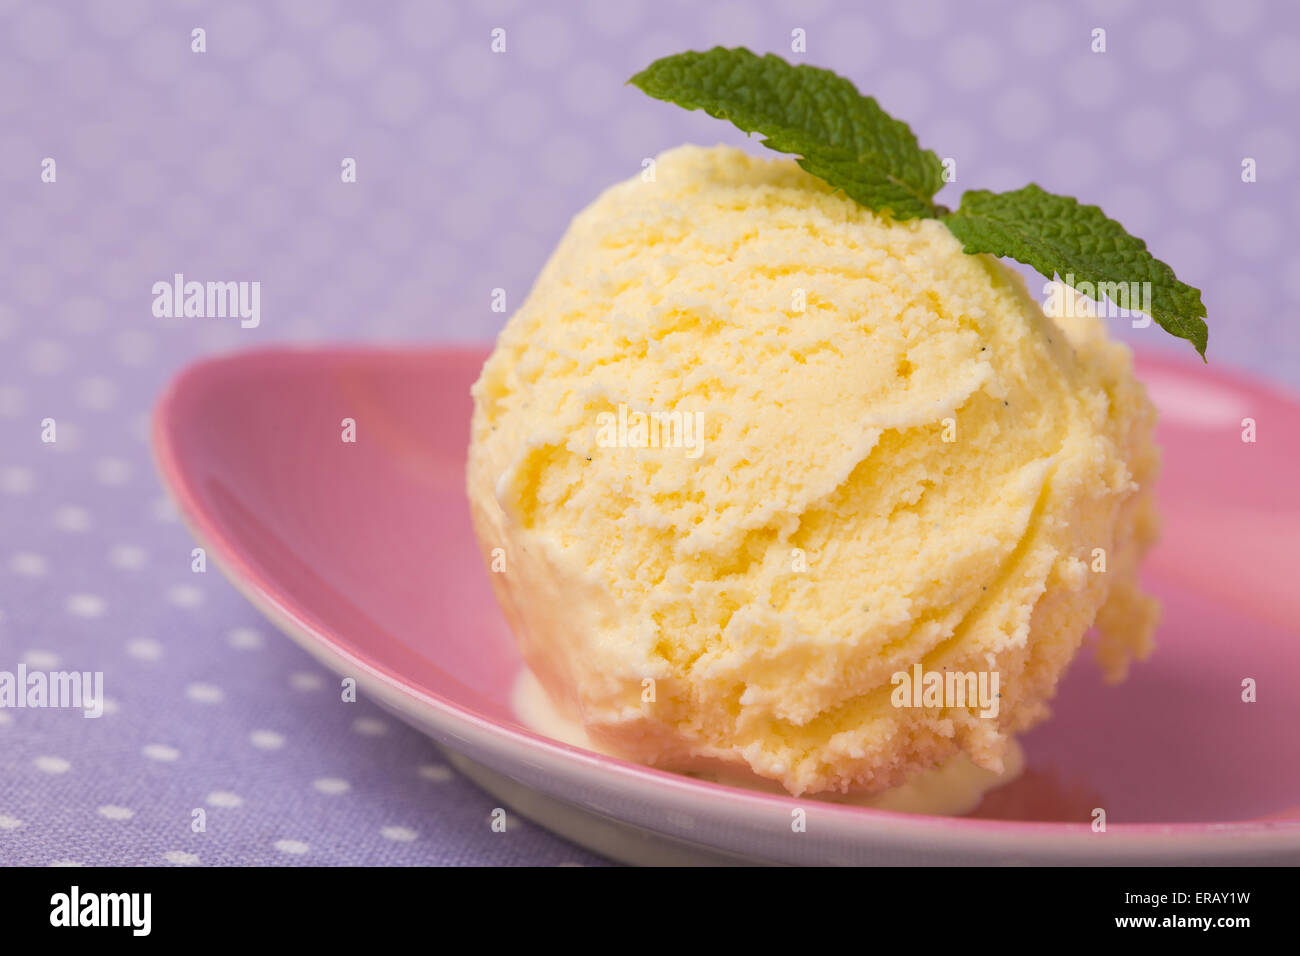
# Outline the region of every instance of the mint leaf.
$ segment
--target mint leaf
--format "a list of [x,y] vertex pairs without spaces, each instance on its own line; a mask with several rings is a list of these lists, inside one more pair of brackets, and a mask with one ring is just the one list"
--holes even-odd
[[805,65],[793,66],[775,55],[758,56],[746,49],[717,47],[706,52],[688,52],[660,59],[628,80],[651,96],[728,120],[746,133],[760,132],[767,148],[795,155],[800,166],[862,205],[900,220],[940,217],[963,243],[964,252],[1008,256],[1077,288],[1087,282],[1097,294],[1081,290],[1095,299],[1120,288],[1106,284],[1138,284],[1138,299],[1115,304],[1146,312],[1167,332],[1190,341],[1204,360],[1208,334],[1200,291],[1178,280],[1170,267],[1147,252],[1146,245],[1096,207],[1047,192],[1032,184],[1016,191],[998,194],[983,190],[967,191],[955,213],[932,201],[943,184],[942,166],[935,153],[921,148],[908,126],[885,113],[873,98],[861,95],[850,81],[826,70]]
[[873,98],[861,95],[851,82],[830,71],[806,65],[793,66],[774,54],[759,57],[745,48],[715,48],[706,52],[688,52],[662,58],[628,80],[650,96],[729,121],[747,133],[757,132],[765,137],[763,144],[773,150],[798,156],[799,165],[862,205],[900,220],[938,216],[943,210],[931,201],[943,184],[941,162],[933,152],[921,148],[908,126],[885,113]]
[[[1106,217],[1097,206],[1083,205],[1071,197],[1055,195],[1033,184],[1005,194],[976,189],[963,194],[959,209],[941,217],[963,244],[964,252],[1006,256],[1033,267],[1048,279],[1059,278],[1077,288],[1080,282],[1092,283],[1094,289],[1103,283],[1150,283],[1149,314],[1167,332],[1191,342],[1204,361],[1207,342],[1206,310],[1198,290],[1178,280],[1171,267],[1149,254],[1144,241],[1127,233],[1119,223]],[[1130,308],[1146,303],[1130,303]]]

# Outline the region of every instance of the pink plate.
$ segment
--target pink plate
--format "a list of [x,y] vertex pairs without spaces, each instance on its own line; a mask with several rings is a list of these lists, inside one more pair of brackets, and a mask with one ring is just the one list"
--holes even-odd
[[[357,679],[362,691],[448,747],[459,767],[518,811],[601,853],[636,862],[941,863],[1298,862],[1300,853],[1300,589],[1292,580],[1300,555],[1300,404],[1273,391],[1194,365],[1146,356],[1138,365],[1162,411],[1164,539],[1147,564],[1146,580],[1166,605],[1157,653],[1120,686],[1106,687],[1086,654],[1075,663],[1060,690],[1053,719],[1025,737],[1028,767],[1022,779],[990,795],[972,818],[906,815],[734,789],[609,758],[537,736],[519,723],[511,708],[511,689],[520,665],[474,545],[462,483],[472,383],[486,354],[482,349],[400,350],[258,351],[201,362],[179,374],[157,406],[153,438],[161,475],[197,538],[251,602],[328,667]],[[791,832],[791,809],[807,810],[807,832]],[[1258,442],[1242,442],[1242,419],[1255,420]],[[340,440],[345,417],[356,420],[356,443]],[[1241,701],[1246,678],[1257,681],[1258,702]],[[1089,826],[1096,806],[1107,812],[1105,833]]]

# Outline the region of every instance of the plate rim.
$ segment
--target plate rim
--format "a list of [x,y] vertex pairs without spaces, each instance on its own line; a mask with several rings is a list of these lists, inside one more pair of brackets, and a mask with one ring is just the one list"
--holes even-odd
[[[1099,862],[1117,851],[1176,850],[1179,855],[1195,850],[1249,852],[1241,838],[1269,837],[1269,851],[1300,850],[1300,820],[1270,818],[1235,821],[1108,823],[1101,840],[1087,822],[1006,820],[901,813],[748,790],[690,777],[575,747],[522,728],[511,727],[443,695],[418,686],[385,667],[343,647],[268,580],[253,572],[236,544],[204,508],[172,436],[173,413],[180,400],[209,387],[234,368],[283,361],[406,361],[435,355],[470,360],[486,354],[490,345],[450,343],[431,346],[332,345],[321,347],[273,345],[200,358],[177,370],[155,402],[151,423],[151,451],[161,482],[188,529],[239,593],[279,629],[337,673],[366,678],[371,690],[400,712],[413,705],[449,739],[468,740],[508,761],[518,760],[523,753],[546,762],[548,771],[563,775],[598,776],[619,791],[635,790],[647,802],[678,804],[708,800],[721,801],[746,814],[788,813],[798,805],[815,812],[820,821],[862,836],[887,831],[892,838],[937,836],[966,848],[1010,853],[1044,849],[1044,841],[1059,841],[1058,848],[1077,854],[1089,840],[1099,852]],[[1186,375],[1189,367],[1229,387],[1265,390],[1284,402],[1298,401],[1270,383],[1243,382],[1234,374],[1204,368],[1157,353],[1135,351],[1135,357],[1166,372]],[[564,793],[547,788],[549,795],[564,798]]]

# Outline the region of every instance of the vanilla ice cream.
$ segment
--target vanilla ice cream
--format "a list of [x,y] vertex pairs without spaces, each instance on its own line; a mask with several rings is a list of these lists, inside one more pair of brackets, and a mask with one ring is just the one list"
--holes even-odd
[[[1158,609],[1137,585],[1138,561],[1155,536],[1153,408],[1132,373],[1130,354],[1091,316],[1050,320],[1017,275],[990,256],[970,256],[939,220],[892,221],[854,203],[786,160],[766,161],[729,148],[681,147],[658,156],[652,172],[609,189],[576,217],[524,304],[509,320],[476,385],[467,481],[472,514],[494,587],[526,661],[555,705],[604,750],[660,767],[691,771],[742,770],[798,793],[882,792],[958,756],[999,772],[1016,733],[1043,719],[1059,678],[1094,623],[1099,661],[1112,679],[1149,650]],[[996,699],[978,702],[900,698],[899,673],[993,675]]]

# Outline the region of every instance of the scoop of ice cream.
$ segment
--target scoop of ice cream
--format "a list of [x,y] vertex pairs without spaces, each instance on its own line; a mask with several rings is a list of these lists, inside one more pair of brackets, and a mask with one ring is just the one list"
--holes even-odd
[[[797,792],[883,791],[964,751],[979,766],[998,771],[1011,735],[1043,719],[1058,680],[1094,622],[1101,628],[1098,655],[1112,678],[1149,650],[1157,610],[1135,580],[1140,558],[1155,535],[1153,409],[1132,373],[1130,354],[1093,318],[1048,319],[1019,276],[991,257],[966,255],[946,227],[934,220],[891,221],[853,203],[786,160],[765,161],[733,149],[682,147],[658,156],[653,173],[610,188],[575,219],[526,300],[504,328],[477,384],[467,478],[472,514],[496,592],[526,661],[562,712],[581,722],[598,746],[631,759],[674,769],[744,768]],[[993,702],[912,699],[896,674],[995,675]]]

